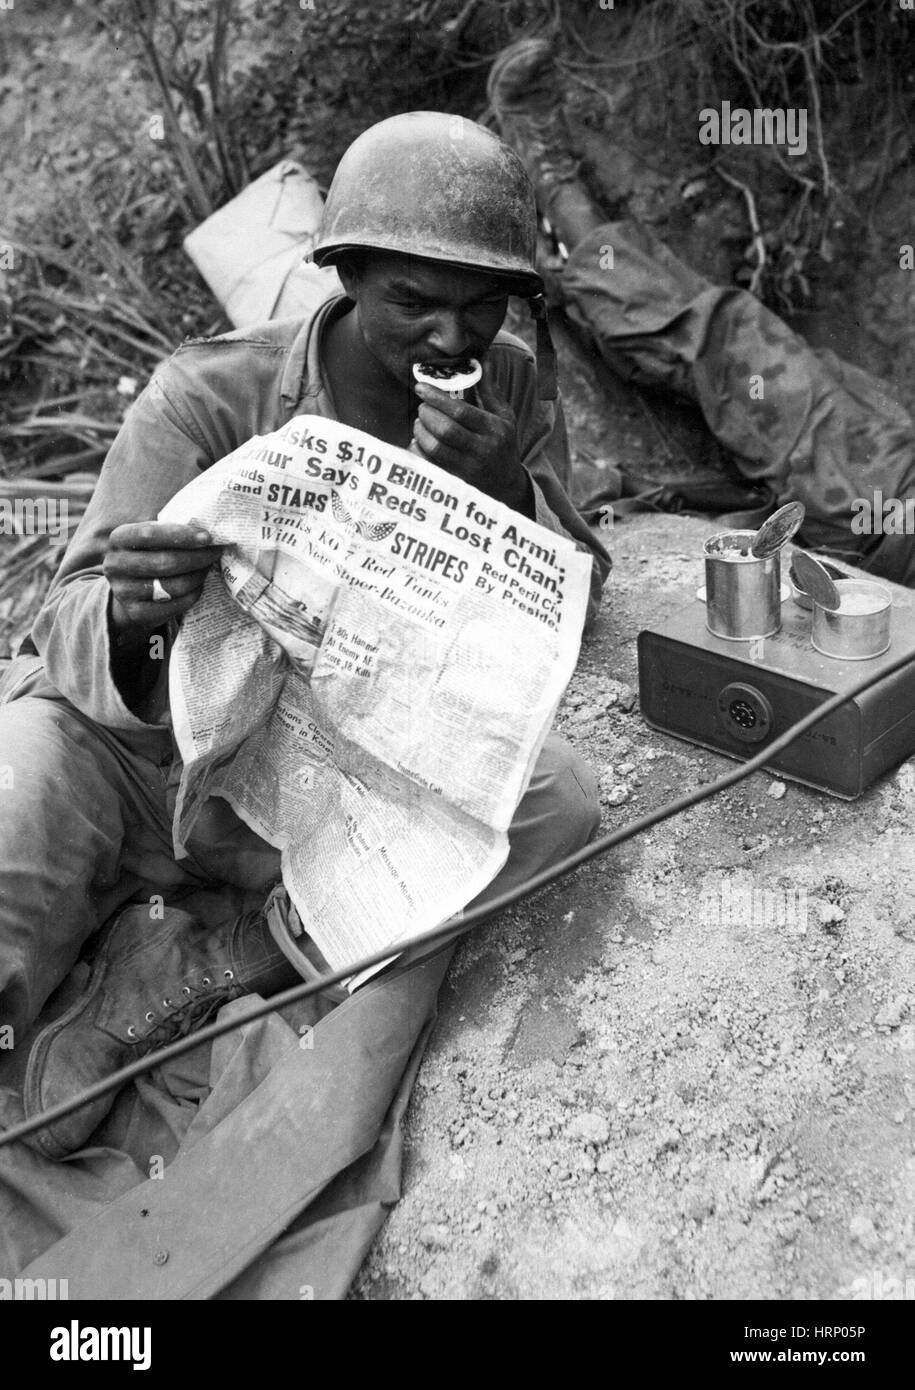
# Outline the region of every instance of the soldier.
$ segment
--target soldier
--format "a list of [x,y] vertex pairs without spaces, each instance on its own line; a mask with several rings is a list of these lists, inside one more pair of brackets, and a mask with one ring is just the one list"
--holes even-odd
[[[306,321],[284,321],[184,344],[158,372],[133,407],[105,462],[94,496],[34,626],[30,653],[15,661],[0,692],[0,739],[14,774],[0,833],[0,1020],[24,1031],[73,966],[86,942],[104,927],[89,981],[73,1005],[34,1035],[25,1076],[25,1113],[36,1114],[160,1043],[199,1026],[224,1001],[251,990],[267,996],[300,978],[273,940],[264,910],[249,911],[206,931],[180,910],[150,922],[149,897],[226,884],[265,896],[280,880],[280,855],[238,819],[223,799],[209,800],[180,862],[172,855],[171,824],[181,767],[169,724],[167,656],[182,616],[197,599],[218,551],[205,533],[152,520],[182,486],[254,435],[269,433],[299,413],[334,418],[404,448],[412,442],[430,460],[593,553],[592,612],[610,562],[571,504],[559,480],[569,475],[566,437],[559,402],[539,399],[535,358],[521,341],[501,331],[510,294],[525,296],[542,312],[541,281],[534,267],[536,217],[532,190],[520,161],[500,140],[474,123],[440,113],[411,113],[386,120],[365,133],[346,151],[330,189],[314,260],[336,265],[344,288]],[[590,771],[563,741],[549,736],[511,828],[509,861],[482,897],[493,897],[588,842],[600,820],[596,787]],[[411,366],[420,361],[446,366],[469,356],[482,360],[485,372],[476,400],[454,400],[442,390],[415,387]],[[61,1158],[83,1145],[112,1104],[110,1096],[37,1133],[32,1142],[46,1157]]]

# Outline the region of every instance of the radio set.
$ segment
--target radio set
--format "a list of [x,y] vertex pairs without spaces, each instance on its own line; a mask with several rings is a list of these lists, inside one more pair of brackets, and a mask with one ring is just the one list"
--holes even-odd
[[[708,538],[704,547],[706,585],[693,600],[657,626],[641,632],[637,641],[641,713],[650,727],[739,760],[748,759],[829,698],[853,686],[871,669],[878,678],[870,688],[849,700],[776,755],[769,766],[781,776],[846,799],[856,799],[880,775],[915,752],[915,596],[910,590],[832,561],[826,564],[799,550],[791,560],[791,584],[782,581],[780,551],[804,520],[802,504],[789,502],[756,531],[729,531]],[[908,649],[914,660],[881,680],[878,673]]]

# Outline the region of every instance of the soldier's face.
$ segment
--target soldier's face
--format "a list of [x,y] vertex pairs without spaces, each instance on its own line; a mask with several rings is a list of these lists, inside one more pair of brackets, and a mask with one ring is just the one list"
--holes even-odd
[[363,341],[369,351],[393,379],[412,387],[412,365],[422,361],[448,366],[468,357],[482,358],[504,321],[509,297],[505,280],[498,276],[393,254],[372,252],[357,272],[341,264],[340,276],[349,297],[356,302],[355,312]]

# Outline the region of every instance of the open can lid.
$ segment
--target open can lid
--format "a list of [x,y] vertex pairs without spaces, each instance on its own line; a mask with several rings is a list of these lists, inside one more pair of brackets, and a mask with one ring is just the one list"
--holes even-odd
[[798,551],[792,556],[789,572],[796,587],[804,592],[820,607],[830,611],[837,611],[840,606],[840,595],[836,585],[823,565],[812,556],[802,551]]
[[761,525],[750,546],[751,554],[757,558],[765,558],[777,552],[796,534],[805,519],[805,508],[801,502],[792,501],[779,508]]

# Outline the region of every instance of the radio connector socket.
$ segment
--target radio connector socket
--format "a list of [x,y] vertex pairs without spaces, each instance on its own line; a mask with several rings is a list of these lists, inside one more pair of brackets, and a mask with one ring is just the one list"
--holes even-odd
[[773,733],[774,717],[771,705],[765,696],[753,686],[740,682],[734,682],[722,689],[717,698],[717,707],[724,726],[731,735],[744,743],[753,744],[762,742]]

